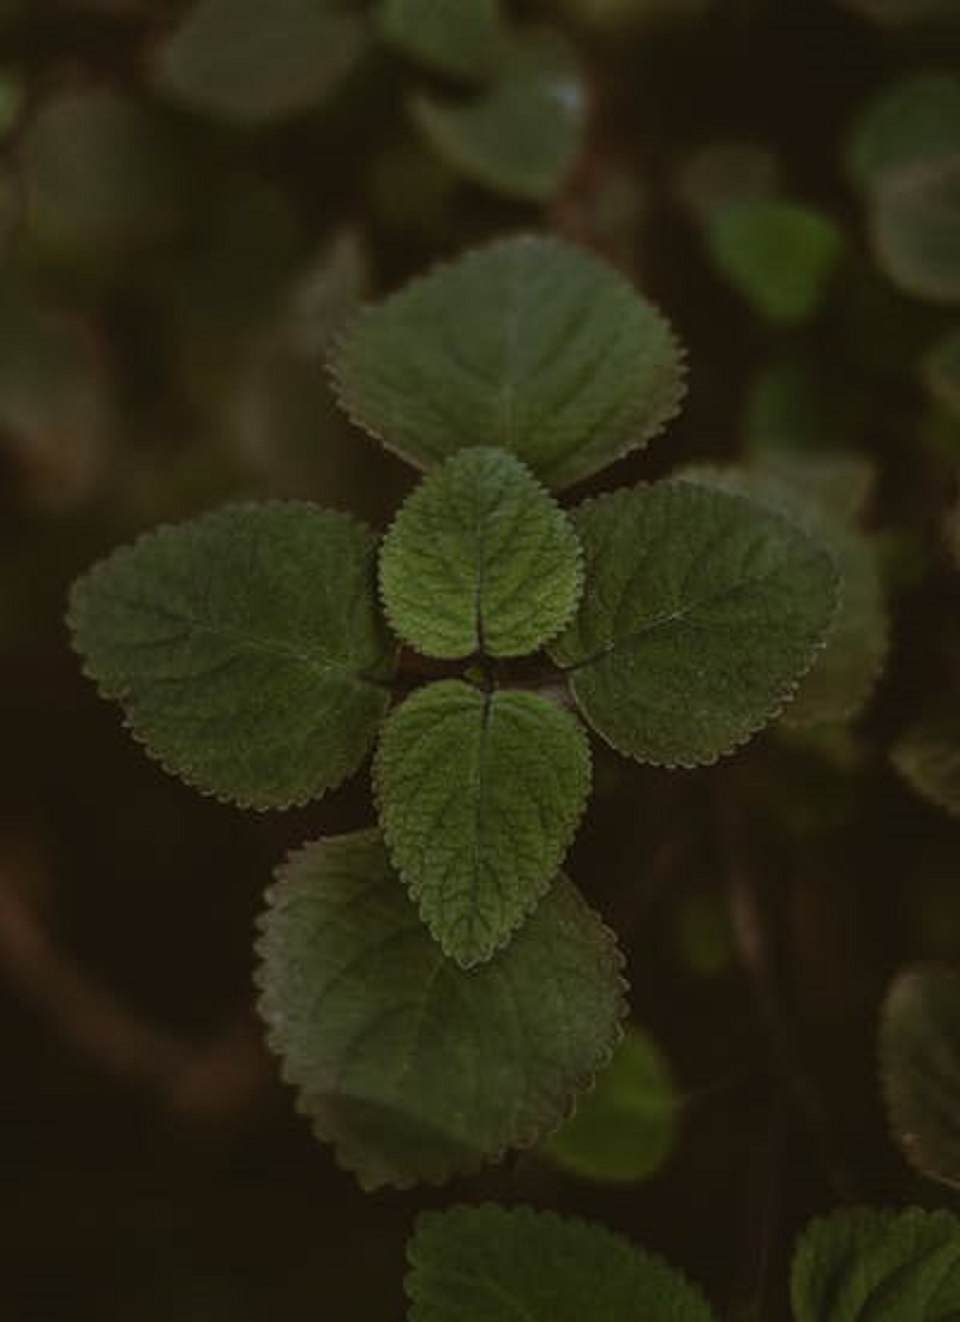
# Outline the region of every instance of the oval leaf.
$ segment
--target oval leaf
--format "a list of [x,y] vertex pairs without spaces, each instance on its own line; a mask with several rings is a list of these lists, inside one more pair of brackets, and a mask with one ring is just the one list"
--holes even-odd
[[500,20],[498,0],[382,0],[379,15],[380,32],[387,41],[403,54],[439,73],[470,82],[481,82],[492,76],[497,64],[501,40]]
[[796,1322],[917,1322],[946,1322],[960,1310],[960,1222],[947,1211],[929,1212],[914,1208],[899,1212],[862,1207],[842,1210],[811,1222],[798,1240],[792,1264],[791,1297]]
[[890,279],[907,292],[928,300],[943,303],[960,302],[960,152],[950,156],[907,166],[884,173],[872,194],[871,222],[872,238],[878,262]]
[[271,893],[259,943],[261,1006],[271,1046],[283,1059],[284,1077],[298,1088],[300,1108],[311,1118],[319,1139],[334,1144],[338,1160],[368,1188],[386,1184],[407,1187],[419,1181],[439,1182],[499,1158],[505,1149],[537,1143],[568,1114],[574,1099],[605,1063],[619,1035],[624,1007],[620,957],[611,935],[564,877],[559,880],[509,948],[481,968],[467,973],[443,956],[390,866],[378,832],[367,832],[310,844],[287,860]]
[[586,90],[572,46],[559,32],[543,29],[512,37],[502,50],[496,82],[481,94],[464,100],[421,94],[412,101],[413,116],[438,154],[451,167],[472,180],[499,193],[529,201],[544,201],[557,191],[573,167],[580,150],[586,110]]
[[489,1204],[421,1214],[407,1252],[412,1269],[406,1283],[411,1305],[408,1322],[520,1322],[705,1322],[714,1317],[701,1292],[661,1258],[638,1248],[601,1226],[520,1207],[506,1209]]
[[382,735],[374,770],[380,817],[391,858],[419,906],[422,917],[446,953],[466,968],[486,960],[507,940],[546,892],[569,846],[582,813],[590,786],[590,753],[586,734],[576,717],[536,694],[512,691],[484,693],[461,681],[440,681],[415,692],[389,718]]
[[397,633],[422,653],[439,658],[458,658],[480,653],[495,657],[520,656],[534,651],[568,624],[579,598],[582,581],[579,541],[566,515],[519,461],[503,451],[477,448],[456,455],[423,481],[400,511],[383,544],[380,559],[380,584],[387,615]]
[[781,517],[735,496],[686,483],[663,483],[623,490],[584,503],[573,515],[585,552],[585,587],[577,619],[548,650],[569,673],[570,686],[587,720],[614,748],[641,761],[670,766],[707,764],[744,741],[779,713],[822,646],[835,610],[837,581],[831,557]]
[[415,281],[385,302],[362,313],[334,352],[332,367],[342,403],[356,421],[418,467],[430,468],[461,449],[493,445],[514,453],[551,487],[557,490],[585,477],[650,439],[676,411],[683,391],[682,357],[666,321],[621,277],[589,254],[551,238],[524,237],[495,243]]
[[371,531],[345,514],[296,503],[226,508],[203,518],[150,533],[93,568],[73,588],[70,616],[75,645],[104,695],[120,701],[133,732],[167,768],[201,790],[249,807],[281,807],[302,803],[335,786],[360,765],[386,712],[394,649],[379,618],[374,583],[375,539]]
[[880,1034],[880,1057],[883,1086],[894,1137],[909,1162],[924,1175],[960,1188],[960,973],[947,967],[912,968],[898,976],[889,990],[882,1012]]

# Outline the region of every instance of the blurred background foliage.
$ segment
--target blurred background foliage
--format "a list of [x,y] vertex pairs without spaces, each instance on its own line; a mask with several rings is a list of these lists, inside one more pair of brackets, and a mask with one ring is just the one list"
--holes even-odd
[[[7,756],[0,807],[0,1014],[7,1048],[0,1147],[5,1318],[109,1322],[263,1322],[296,1317],[400,1319],[404,1244],[415,1210],[459,1198],[522,1199],[596,1218],[671,1256],[741,1318],[783,1316],[787,1245],[806,1216],[844,1199],[937,1202],[939,1187],[910,1172],[886,1123],[875,1061],[879,1006],[891,984],[884,1041],[896,1041],[894,1102],[923,1128],[923,1090],[902,1077],[942,1021],[948,1050],[957,1053],[958,989],[949,976],[925,999],[910,965],[960,959],[957,863],[960,754],[957,477],[960,453],[960,14],[957,0],[573,0],[452,6],[421,0],[3,0],[0,4],[0,699]],[[272,863],[306,834],[365,826],[370,810],[355,786],[312,810],[256,819],[196,798],[145,760],[78,672],[61,620],[70,579],[119,540],[226,500],[301,497],[352,510],[381,527],[414,475],[351,428],[334,407],[322,365],[324,351],[357,303],[468,244],[517,228],[548,228],[600,251],[662,305],[690,350],[690,394],[682,417],[645,457],[624,461],[592,487],[655,477],[689,461],[766,463],[861,518],[888,597],[888,669],[858,720],[775,732],[714,771],[663,774],[597,752],[597,796],[569,867],[627,944],[637,1029],[577,1122],[545,1150],[443,1191],[363,1196],[311,1139],[260,1048],[249,983],[251,928]],[[956,1182],[956,1152],[933,1134],[922,1168]],[[829,458],[832,487],[817,492],[814,458]]]

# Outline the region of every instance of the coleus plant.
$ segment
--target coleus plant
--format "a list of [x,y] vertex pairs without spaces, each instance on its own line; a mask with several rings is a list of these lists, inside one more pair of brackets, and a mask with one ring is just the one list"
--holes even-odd
[[611,1057],[626,1009],[617,941],[561,868],[590,793],[590,731],[624,755],[663,768],[709,765],[777,718],[793,697],[818,713],[852,684],[861,701],[877,658],[850,675],[837,599],[847,510],[814,519],[755,475],[708,470],[596,496],[565,512],[555,494],[648,442],[680,406],[684,356],[667,322],[625,279],[591,255],[556,239],[524,236],[497,242],[437,269],[357,316],[338,341],[330,362],[340,401],[353,420],[426,473],[382,538],[347,514],[297,502],[234,506],[148,534],[91,569],[74,587],[69,617],[76,646],[103,694],[120,702],[132,732],[165,767],[202,791],[246,808],[277,809],[313,801],[359,770],[372,750],[377,828],[308,843],[281,866],[260,928],[258,980],[269,1039],[317,1132],[365,1187],[441,1181],[547,1137]]

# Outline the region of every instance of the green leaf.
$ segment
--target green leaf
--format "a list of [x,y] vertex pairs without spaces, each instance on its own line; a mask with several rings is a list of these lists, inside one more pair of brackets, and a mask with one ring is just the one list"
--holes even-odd
[[357,60],[363,48],[365,33],[362,19],[330,0],[198,0],[178,28],[157,47],[152,60],[152,81],[159,92],[197,112],[240,125],[254,125],[301,114],[327,99]]
[[539,29],[513,36],[502,52],[496,82],[471,98],[419,94],[412,100],[413,117],[441,158],[462,175],[498,193],[532,202],[544,201],[557,192],[573,168],[582,144],[586,107],[586,90],[573,47],[557,30]]
[[922,966],[903,971],[892,983],[883,1005],[880,1030],[880,1060],[883,1088],[893,1135],[907,1160],[920,1172],[940,1182],[960,1188],[960,973],[950,967]]
[[779,713],[823,644],[835,609],[837,578],[831,557],[780,516],[740,498],[693,484],[672,482],[621,490],[584,503],[573,514],[585,553],[585,587],[577,619],[549,649],[556,662],[569,671],[570,686],[587,720],[615,748],[644,762],[670,766],[710,763],[751,736]]
[[412,1269],[406,1283],[411,1305],[408,1322],[586,1322],[711,1322],[713,1315],[701,1292],[665,1261],[600,1226],[522,1207],[507,1209],[490,1204],[421,1214],[407,1252]]
[[201,790],[246,806],[282,807],[303,803],[331,788],[359,767],[387,710],[393,648],[378,615],[374,584],[375,537],[366,527],[343,514],[301,503],[226,508],[191,522],[153,532],[94,567],[73,588],[70,617],[75,645],[104,695],[120,701],[133,732],[167,768]]
[[842,1210],[812,1221],[799,1238],[794,1254],[791,1278],[791,1296],[796,1322],[918,1322],[948,1322],[960,1308],[960,1222],[947,1211],[928,1212],[913,1208],[898,1212],[861,1207]]
[[849,381],[850,373],[825,374],[821,369],[794,358],[784,358],[759,371],[746,390],[742,426],[744,448],[751,457],[763,458],[768,455],[796,451],[809,455],[822,451],[835,452],[849,442],[850,437],[862,429],[866,403],[865,395],[858,383]]
[[847,175],[858,188],[865,189],[888,169],[955,152],[960,141],[960,76],[945,72],[923,72],[902,77],[887,86],[865,107],[852,126],[843,153]]
[[283,1058],[284,1077],[299,1089],[299,1106],[311,1119],[319,1139],[334,1144],[338,1161],[368,1188],[386,1184],[407,1187],[419,1181],[440,1182],[500,1158],[506,1149],[536,1144],[568,1114],[574,1099],[606,1062],[619,1035],[624,1007],[620,957],[611,935],[562,876],[509,947],[481,968],[466,972],[442,955],[392,869],[376,831],[311,843],[288,860],[271,892],[259,942],[261,1002],[272,1048]]
[[481,653],[494,657],[520,656],[534,651],[568,624],[579,599],[582,582],[580,543],[567,516],[520,462],[506,452],[478,447],[455,455],[422,482],[403,506],[384,541],[380,559],[380,586],[387,615],[396,633],[424,654],[445,659]]
[[796,695],[784,713],[784,723],[793,726],[835,723],[852,719],[862,710],[873,690],[887,654],[888,628],[878,556],[874,545],[849,522],[858,514],[873,478],[873,467],[856,457],[802,459],[798,456],[751,467],[693,466],[683,470],[682,476],[749,499],[779,511],[829,551],[840,573],[840,600],[825,647],[800,683]]
[[502,40],[498,0],[382,0],[379,12],[379,25],[382,36],[403,54],[437,72],[469,82],[483,82],[492,76],[497,65]]
[[960,152],[951,156],[918,163],[884,173],[871,196],[871,235],[877,261],[889,278],[903,290],[918,297],[940,303],[960,302]]
[[510,937],[548,889],[572,839],[590,789],[590,752],[581,722],[553,702],[531,693],[508,691],[484,693],[460,680],[434,682],[413,694],[388,718],[374,766],[380,817],[391,858],[419,906],[422,918],[448,955],[466,968],[487,960]]
[[554,490],[576,482],[650,440],[677,410],[683,391],[682,358],[667,322],[620,276],[586,252],[552,238],[522,237],[501,241],[468,254],[451,266],[442,266],[362,314],[343,338],[331,361],[342,403],[353,419],[417,466],[427,469],[463,448],[492,445],[513,452]]
[[954,815],[960,815],[960,703],[954,695],[938,701],[899,737],[891,752],[891,759],[896,769],[919,794]]
[[640,1029],[629,1029],[608,1067],[599,1075],[592,1091],[582,1098],[573,1117],[547,1141],[542,1151],[558,1166],[572,1174],[591,1180],[615,1183],[643,1180],[659,1169],[667,1159],[676,1141],[681,1102],[671,1069],[656,1043]]
[[774,323],[789,324],[805,321],[819,309],[843,250],[843,237],[834,222],[816,209],[773,197],[756,197],[734,202],[709,215],[704,234],[707,250],[718,271],[759,314]]
[[923,357],[922,368],[923,379],[929,391],[943,409],[954,417],[960,417],[960,326],[956,326],[936,341]]

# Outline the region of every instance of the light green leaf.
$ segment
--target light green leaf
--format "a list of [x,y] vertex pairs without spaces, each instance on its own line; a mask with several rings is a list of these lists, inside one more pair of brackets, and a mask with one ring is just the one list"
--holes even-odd
[[75,645],[104,695],[120,701],[133,732],[167,768],[201,790],[246,806],[280,807],[303,803],[333,787],[359,767],[387,710],[393,648],[379,618],[374,587],[375,538],[370,530],[346,515],[303,503],[225,508],[201,519],[152,532],[94,567],[73,588],[70,617]]
[[584,503],[573,515],[585,552],[585,587],[576,621],[548,650],[569,673],[570,686],[587,720],[615,748],[646,763],[689,766],[712,762],[751,736],[779,713],[824,642],[836,605],[837,575],[830,555],[779,516],[741,498],[693,484],[673,482],[622,490]]
[[446,953],[466,968],[489,959],[510,937],[548,889],[576,830],[590,787],[590,746],[580,721],[554,703],[533,693],[513,691],[483,692],[460,680],[434,682],[413,694],[388,718],[374,766],[380,817],[391,858],[419,906],[422,917]]
[[800,1236],[794,1254],[791,1277],[791,1297],[796,1322],[908,1322],[948,1322],[960,1309],[960,1222],[947,1211],[927,1212],[914,1207],[901,1212],[862,1207],[846,1209],[812,1221]]
[[323,102],[331,94],[357,60],[364,46],[365,31],[362,19],[330,0],[198,0],[181,23],[156,49],[152,63],[152,81],[159,92],[197,112],[236,124],[251,125],[283,119],[303,112]]
[[261,1007],[273,1049],[282,1057],[285,1078],[299,1089],[299,1107],[311,1118],[317,1137],[334,1145],[338,1161],[367,1188],[441,1181],[500,1158],[506,1149],[539,1143],[569,1112],[572,1102],[610,1057],[624,1010],[620,958],[611,935],[562,876],[509,947],[481,968],[466,972],[442,955],[389,864],[377,832],[366,832],[310,844],[287,860],[271,893],[259,943]]
[[676,411],[683,392],[682,358],[667,322],[620,276],[585,251],[551,238],[522,237],[502,241],[467,254],[452,266],[442,266],[362,314],[343,338],[331,361],[342,403],[354,420],[418,467],[429,468],[463,448],[492,445],[513,452],[552,488],[559,489],[585,477],[649,440]]
[[707,250],[718,271],[734,287],[756,312],[774,323],[790,324],[806,320],[818,310],[843,251],[842,232],[828,217],[813,208],[773,197],[757,197],[734,202],[710,215],[703,233]]
[[887,172],[881,177],[871,195],[871,235],[877,261],[889,278],[906,292],[933,302],[952,303],[960,302],[960,152],[951,156],[918,163]]
[[654,1040],[637,1028],[629,1028],[610,1064],[598,1077],[593,1089],[582,1098],[573,1117],[547,1141],[542,1150],[555,1164],[574,1175],[603,1182],[631,1182],[647,1178],[663,1165],[675,1144],[682,1103],[669,1065]]
[[880,1029],[880,1061],[883,1086],[893,1136],[907,1159],[918,1171],[940,1182],[960,1188],[960,973],[950,967],[931,965],[905,970],[893,981],[883,1005]]
[[799,685],[794,698],[784,713],[784,724],[795,726],[835,723],[852,719],[861,711],[871,694],[887,654],[888,627],[878,555],[872,543],[851,525],[865,499],[874,475],[871,465],[855,457],[801,459],[798,455],[775,463],[745,467],[693,466],[682,471],[682,476],[755,501],[781,513],[829,551],[840,573],[840,600],[825,647]]
[[534,651],[568,624],[579,599],[582,582],[580,545],[569,519],[526,468],[508,452],[478,447],[455,455],[421,483],[400,511],[383,544],[380,559],[380,584],[387,615],[395,631],[424,655],[455,659],[481,652],[492,657],[520,656]]
[[379,12],[379,25],[382,36],[403,54],[437,72],[469,82],[483,82],[493,75],[498,62],[502,38],[498,0],[382,0]]
[[711,1322],[713,1315],[701,1292],[661,1258],[640,1249],[601,1226],[520,1207],[508,1209],[488,1204],[420,1214],[408,1254],[412,1270],[406,1281],[410,1301],[409,1322],[587,1322]]
[[960,704],[954,696],[937,702],[899,737],[891,752],[891,759],[896,769],[919,794],[954,815],[960,815]]
[[943,408],[954,417],[960,417],[960,326],[956,326],[940,338],[925,354],[922,365],[923,380],[931,394]]
[[546,200],[557,192],[572,169],[581,148],[586,114],[586,89],[573,48],[560,33],[551,29],[537,29],[512,37],[502,50],[496,82],[468,99],[420,93],[411,101],[414,118],[440,156],[459,173],[495,192],[533,202]]
[[852,126],[843,153],[847,175],[858,188],[865,189],[888,169],[955,152],[960,141],[960,76],[946,72],[924,72],[905,75],[887,86],[865,107]]

